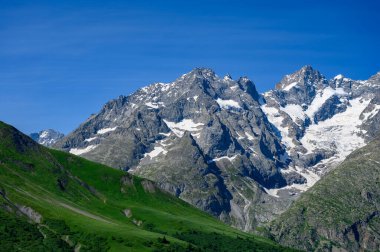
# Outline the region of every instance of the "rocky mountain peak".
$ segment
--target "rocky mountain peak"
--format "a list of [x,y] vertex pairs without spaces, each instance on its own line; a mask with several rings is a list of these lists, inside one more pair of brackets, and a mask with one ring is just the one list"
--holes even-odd
[[335,89],[338,88],[343,88],[345,92],[349,93],[350,92],[352,87],[353,81],[352,79],[348,78],[341,74],[339,74],[334,77],[334,78],[330,80],[330,86]]
[[310,72],[315,71],[311,65],[305,65],[299,70],[297,71],[299,72]]
[[64,134],[52,129],[47,129],[45,130],[41,130],[40,132],[36,133],[31,133],[30,136],[33,140],[40,144],[47,146],[51,146],[59,140],[63,138],[64,136]]
[[373,81],[380,82],[380,71],[378,72],[374,75],[369,78],[369,81]]
[[289,75],[287,75],[276,85],[276,89],[288,92],[295,87],[299,89],[302,89],[302,87],[308,87],[313,86],[313,87],[318,89],[322,88],[327,85],[327,81],[325,77],[317,70],[313,69],[310,65],[306,65],[297,71]]
[[232,76],[230,74],[226,74],[223,79],[226,80],[232,80]]
[[316,95],[322,91],[325,88],[329,86],[329,82],[319,71],[314,69],[311,66],[307,65],[297,71],[291,74],[287,75],[276,85],[274,90],[268,92],[264,95],[266,100],[272,98],[276,104],[280,104],[281,106],[285,106],[287,104],[310,105]]
[[217,77],[214,71],[210,68],[200,67],[196,67],[198,68],[195,68],[191,71],[188,73],[183,75],[182,78],[183,79],[197,78],[208,79],[212,79],[210,80],[217,78]]

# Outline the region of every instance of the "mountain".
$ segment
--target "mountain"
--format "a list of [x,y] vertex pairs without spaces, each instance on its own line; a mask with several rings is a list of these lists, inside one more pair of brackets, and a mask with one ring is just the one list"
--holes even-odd
[[[270,188],[282,187],[294,183],[301,183],[305,180],[296,173],[281,174],[279,167],[287,167],[286,153],[261,109],[259,103],[260,95],[251,81],[244,77],[234,80],[229,76],[220,79],[212,70],[205,68],[197,68],[169,84],[157,83],[141,89],[128,97],[122,96],[107,103],[98,114],[92,116],[77,129],[56,144],[56,147],[70,152],[156,181],[160,187],[203,210],[217,216],[225,222],[249,231],[257,221],[265,221],[270,218],[257,213],[263,211],[269,216],[277,212],[277,208],[265,203],[278,200],[264,193],[263,187]],[[265,202],[259,204],[253,202]]]
[[37,133],[31,133],[29,136],[38,143],[43,145],[49,147],[56,143],[56,142],[64,137],[64,134],[61,133],[52,129],[46,129],[48,130],[43,130]]
[[262,108],[269,120],[275,127],[282,142],[286,147],[286,151],[291,161],[288,168],[282,172],[298,172],[306,177],[310,177],[307,184],[300,187],[296,185],[273,191],[274,194],[291,189],[307,190],[322,176],[338,165],[352,151],[363,146],[377,134],[380,128],[380,72],[365,81],[355,81],[340,75],[328,81],[321,73],[309,66],[305,66],[297,72],[286,76],[277,84],[275,89],[263,94]]
[[225,225],[209,215],[159,189],[152,181],[133,176],[125,172],[107,167],[64,152],[46,148],[7,124],[0,121],[0,248],[5,251],[224,251],[292,251],[277,245],[269,240],[241,232]]
[[360,148],[349,155],[344,162],[331,172],[326,175],[309,190],[302,195],[289,209],[271,224],[270,230],[275,239],[285,245],[309,251],[380,251],[380,245],[380,136],[364,147]]
[[234,226],[246,231],[271,220],[286,210],[294,200],[346,157],[353,150],[362,146],[374,136],[379,129],[380,108],[379,89],[379,73],[366,81],[355,81],[339,75],[330,81],[310,66],[305,66],[293,74],[285,76],[271,91],[259,95],[253,82],[244,76],[234,81],[231,76],[219,77],[211,69],[197,68],[170,83],[156,83],[143,88],[128,96],[122,96],[107,103],[98,114],[93,115],[70,134],[56,143],[55,147],[155,181],[161,188]]

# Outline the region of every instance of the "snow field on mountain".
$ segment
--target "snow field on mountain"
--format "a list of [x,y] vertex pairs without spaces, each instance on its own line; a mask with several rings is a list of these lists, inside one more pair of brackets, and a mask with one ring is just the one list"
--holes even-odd
[[307,150],[307,153],[311,153],[317,149],[331,149],[337,151],[336,156],[338,160],[343,160],[350,152],[365,145],[364,139],[357,134],[360,133],[359,127],[363,122],[359,119],[360,115],[369,104],[370,100],[365,100],[361,98],[357,98],[350,101],[351,106],[348,107],[344,112],[336,114],[335,116],[327,120],[318,122],[318,124],[312,124],[307,128],[304,136],[300,141]]
[[180,122],[177,123],[168,121],[164,119],[165,120],[163,120],[173,133],[177,135],[178,137],[182,137],[186,130],[187,131],[194,133],[195,131],[195,135],[197,135],[196,133],[201,130],[200,127],[201,127],[205,124],[201,123],[194,123],[194,121],[190,119],[185,119]]
[[71,151],[69,151],[71,154],[78,155],[84,154],[88,152],[89,152],[97,147],[97,145],[90,145],[84,148],[73,148],[69,150]]
[[225,100],[218,98],[216,101],[222,109],[227,109],[232,108],[241,109],[241,107],[238,102],[237,102],[233,100]]
[[145,157],[149,156],[151,159],[157,156],[162,153],[163,154],[165,155],[167,153],[167,149],[166,151],[163,147],[159,146],[155,146],[153,150],[151,152],[147,153],[144,154],[144,158]]
[[266,115],[267,115],[268,119],[279,131],[281,135],[281,140],[284,145],[288,148],[292,148],[296,145],[292,142],[292,138],[288,136],[288,127],[283,127],[282,124],[284,119],[280,114],[277,108],[271,107],[270,107],[266,104],[264,104],[261,108]]
[[104,128],[97,131],[97,134],[103,134],[116,130],[117,127],[112,127],[114,128]]

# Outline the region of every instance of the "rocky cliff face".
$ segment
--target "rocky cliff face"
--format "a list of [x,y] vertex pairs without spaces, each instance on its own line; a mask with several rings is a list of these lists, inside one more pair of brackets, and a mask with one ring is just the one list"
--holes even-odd
[[379,137],[367,145],[349,155],[346,160],[335,169],[324,177],[312,188],[301,196],[287,211],[271,224],[270,231],[276,240],[286,245],[309,251],[380,251],[380,189],[379,185],[380,181],[380,139]]
[[56,142],[64,137],[64,134],[61,133],[57,131],[50,129],[46,129],[48,130],[43,130],[37,133],[32,133],[29,135],[32,139],[38,143],[43,145],[49,147],[56,143]]
[[[107,103],[98,114],[92,116],[71,134],[56,143],[55,147],[157,181],[160,186],[175,195],[235,226],[245,230],[251,230],[253,226],[266,222],[285,210],[300,193],[313,185],[328,168],[319,166],[327,161],[340,160],[352,150],[363,145],[379,127],[376,123],[379,109],[375,94],[380,82],[376,76],[362,83],[343,78],[328,81],[317,71],[308,66],[286,77],[271,91],[261,95],[250,80],[244,77],[234,80],[229,76],[220,78],[211,69],[197,68],[170,83],[156,83],[127,96],[122,96]],[[320,127],[326,132],[343,132],[344,145],[330,136],[322,139],[316,127]],[[347,124],[348,119],[354,123]]]

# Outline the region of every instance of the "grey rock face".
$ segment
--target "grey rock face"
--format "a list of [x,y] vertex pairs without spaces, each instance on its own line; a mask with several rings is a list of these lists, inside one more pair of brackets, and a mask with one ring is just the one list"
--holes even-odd
[[[376,90],[378,77],[374,77],[362,84],[342,77],[329,80],[309,65],[291,75],[287,75],[273,90],[262,95],[258,93],[254,84],[246,76],[233,81],[232,76],[218,77],[211,69],[197,68],[170,83],[156,83],[141,89],[128,96],[121,96],[107,103],[100,112],[90,117],[73,132],[56,143],[55,147],[129,172],[156,181],[160,187],[230,224],[247,231],[273,218],[284,211],[299,194],[312,186],[329,167],[326,168],[326,160],[338,162],[354,149],[362,145],[378,127],[378,102],[368,90]],[[340,144],[330,135],[337,129],[343,129],[344,144]],[[348,129],[342,126],[346,117],[353,121]],[[319,136],[317,132],[325,132],[326,136]],[[359,131],[352,135],[351,130]]]
[[49,147],[56,143],[56,142],[64,137],[64,134],[61,133],[57,131],[50,129],[46,129],[48,130],[43,130],[37,133],[32,133],[31,132],[30,137],[38,143],[43,145]]
[[305,66],[298,71],[290,75],[287,75],[276,85],[276,89],[272,91],[278,94],[280,100],[282,105],[287,104],[303,104],[310,105],[313,100],[317,94],[318,91],[328,86],[328,82],[322,74],[315,70],[310,66]]

